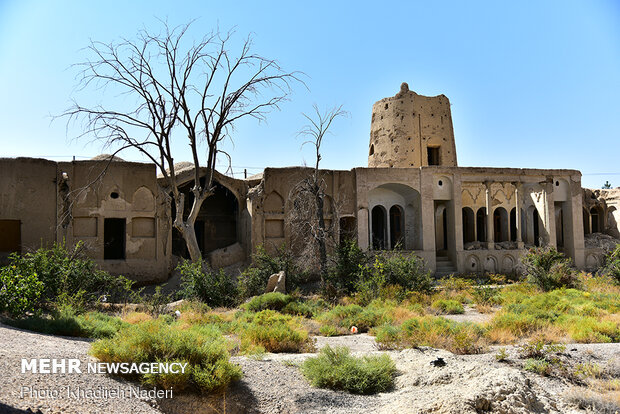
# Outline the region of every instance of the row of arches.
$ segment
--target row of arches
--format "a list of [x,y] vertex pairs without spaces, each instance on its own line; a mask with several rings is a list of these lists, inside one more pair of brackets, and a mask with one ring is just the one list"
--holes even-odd
[[372,231],[372,248],[377,250],[392,249],[404,245],[404,211],[401,205],[392,205],[388,212],[383,205],[378,205],[373,208],[371,213]]
[[369,234],[370,246],[377,250],[387,250],[397,248],[408,250],[417,250],[422,248],[421,198],[420,193],[407,185],[394,183],[380,185],[369,192]]
[[[481,207],[474,213],[473,209],[469,207],[462,207],[462,217],[463,243],[482,242],[487,242],[487,212],[486,207]],[[498,207],[493,210],[491,241],[498,242],[517,241],[517,219],[516,208],[512,208],[509,213],[504,207]],[[528,242],[539,246],[540,232],[540,220],[537,209],[531,205],[527,217],[521,208],[521,228],[526,230],[525,234],[522,234]]]
[[589,209],[583,207],[583,222],[584,234],[599,233],[605,232],[605,229],[609,227],[616,228],[614,214],[616,207],[610,207],[607,211],[606,215],[603,206],[594,206]]

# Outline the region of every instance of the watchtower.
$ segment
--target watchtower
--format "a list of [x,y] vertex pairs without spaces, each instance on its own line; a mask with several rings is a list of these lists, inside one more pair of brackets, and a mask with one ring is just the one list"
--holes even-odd
[[373,105],[370,136],[368,167],[389,167],[406,168],[435,165],[444,166],[457,166],[457,158],[449,98],[444,95],[432,97],[423,96],[409,90],[408,83],[402,83],[400,91],[394,97],[384,98]]

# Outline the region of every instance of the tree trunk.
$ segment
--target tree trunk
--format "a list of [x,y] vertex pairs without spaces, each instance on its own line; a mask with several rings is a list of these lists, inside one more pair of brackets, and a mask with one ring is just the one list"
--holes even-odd
[[190,257],[191,261],[194,263],[200,262],[202,259],[202,252],[200,251],[196,236],[195,228],[193,223],[186,222],[184,231],[183,235]]
[[321,281],[324,282],[327,272],[327,262],[326,243],[325,239],[326,235],[324,217],[323,213],[324,209],[324,203],[321,189],[317,183],[315,183],[314,188],[318,226],[317,242],[319,251],[319,262]]
[[185,206],[185,194],[179,193],[178,199],[175,200],[176,208],[176,217],[174,223],[174,227],[178,229],[183,237],[190,256],[191,262],[196,263],[202,261],[202,253],[200,250],[197,240],[194,226],[198,212],[205,198],[195,198],[192,210],[187,218],[183,220],[183,213]]

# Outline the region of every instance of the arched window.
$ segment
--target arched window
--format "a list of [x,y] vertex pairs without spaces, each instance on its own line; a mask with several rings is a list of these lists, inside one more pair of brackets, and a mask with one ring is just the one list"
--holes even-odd
[[494,210],[493,214],[494,234],[493,232],[495,242],[501,242],[508,241],[509,237],[508,236],[508,213],[503,207],[499,207]]
[[381,206],[375,206],[372,210],[371,214],[372,228],[371,236],[372,244],[373,249],[377,250],[381,250],[385,249],[387,245],[386,240],[387,239],[386,235],[387,231],[386,224],[386,214],[385,209]]
[[389,212],[390,220],[390,246],[393,250],[397,246],[403,249],[404,245],[404,216],[402,207],[395,205],[390,208]]
[[472,209],[468,207],[464,207],[462,210],[462,221],[463,239],[463,243],[469,243],[475,241],[475,222],[474,213]]

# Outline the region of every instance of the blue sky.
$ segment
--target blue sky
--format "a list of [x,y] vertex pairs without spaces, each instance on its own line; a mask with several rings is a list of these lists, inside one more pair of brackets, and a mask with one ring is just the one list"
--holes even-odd
[[[157,27],[157,18],[167,18],[172,26],[197,19],[190,34],[197,39],[218,25],[225,30],[234,26],[239,36],[254,33],[256,53],[277,60],[286,70],[306,72],[309,90],[298,86],[279,112],[270,114],[267,123],[243,122],[235,129],[234,144],[227,144],[236,174],[246,166],[251,174],[265,167],[312,164],[311,148],[300,150],[301,140],[295,136],[304,123],[302,112],[310,112],[314,102],[323,108],[341,104],[351,115],[335,124],[332,135],[323,143],[323,168],[346,169],[366,165],[372,103],[396,93],[404,80],[412,90],[424,95],[445,94],[451,100],[459,166],[570,168],[582,170],[584,186],[600,187],[605,180],[620,187],[620,1],[540,1],[502,2],[492,1],[314,2],[110,1],[105,2],[0,0],[0,156],[39,156],[55,159],[92,156],[102,152],[100,145],[72,139],[82,131],[49,118],[67,108],[74,93],[76,70],[70,66],[86,59],[83,49],[91,39],[108,42],[123,37],[133,38],[140,27]],[[191,159],[185,143],[178,143],[176,161]],[[132,160],[141,159],[132,152],[122,157]]]

